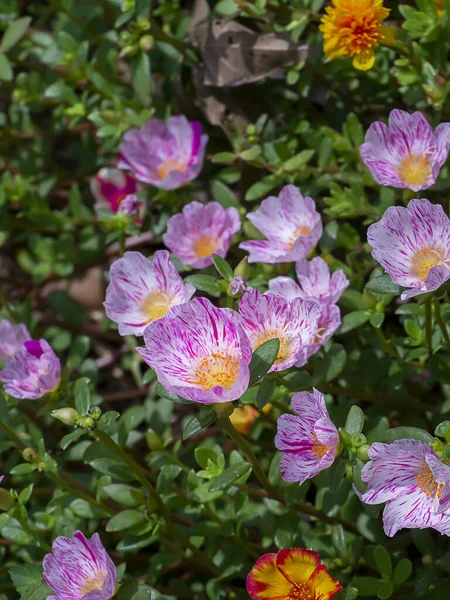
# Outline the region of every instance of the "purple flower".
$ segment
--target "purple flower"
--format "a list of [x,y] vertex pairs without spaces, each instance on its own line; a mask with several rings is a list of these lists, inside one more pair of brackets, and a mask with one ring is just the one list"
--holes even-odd
[[139,129],[132,129],[125,134],[120,149],[120,157],[119,168],[130,169],[139,181],[151,184],[161,189],[168,190],[176,189],[197,177],[202,169],[206,145],[209,137],[201,134],[201,124],[196,121],[191,122],[183,115],[168,118],[166,125],[158,119],[150,119]]
[[371,125],[366,135],[365,142],[360,149],[362,159],[371,172],[376,181],[382,185],[400,188],[408,188],[414,191],[426,189],[434,184],[440,172],[440,168],[447,159],[450,148],[450,123],[441,123],[434,132],[431,126],[419,111],[412,114],[399,110],[393,110],[389,117],[389,127],[381,122],[376,122]]
[[322,305],[327,305],[336,303],[340,298],[343,292],[349,286],[349,281],[341,268],[330,275],[330,270],[326,262],[321,257],[316,257],[309,261],[305,259],[301,260],[296,263],[296,270],[297,276],[300,282],[300,286],[290,278],[286,277],[278,277],[269,281],[269,290],[288,299],[299,297],[317,302]]
[[246,284],[245,279],[241,276],[236,276],[230,283],[230,290],[232,295],[235,296],[241,295],[250,290],[251,288]]
[[72,538],[62,537],[57,537],[52,546],[52,554],[47,554],[44,558],[43,564],[44,570],[43,577],[48,586],[55,592],[56,596],[49,596],[46,600],[109,600],[115,594],[116,580],[116,568],[101,542],[99,535],[95,533],[89,541],[85,537],[81,531],[77,531]]
[[424,293],[434,291],[450,278],[450,222],[441,205],[434,205],[424,198],[420,200],[411,200],[407,207],[391,207],[387,209],[380,221],[370,226],[368,230],[368,242],[373,248],[372,255],[383,267],[395,283],[409,289],[401,294],[402,300]]
[[0,321],[0,361],[4,362],[11,357],[22,348],[25,342],[31,339],[31,337],[27,328],[24,324],[15,325],[6,320]]
[[249,252],[249,262],[261,262],[270,263],[291,262],[305,258],[317,243],[322,234],[322,224],[320,215],[316,209],[315,203],[311,198],[302,196],[299,189],[292,185],[287,185],[281,191],[278,197],[270,197],[262,201],[260,208],[246,217],[266,236],[267,240],[254,240],[241,243],[239,247]]
[[102,168],[94,178],[92,178],[90,184],[92,193],[96,200],[99,207],[110,210],[115,213],[128,214],[135,214],[133,213],[123,213],[122,203],[127,197],[136,193],[137,189],[137,184],[134,177],[118,169],[112,168]]
[[423,441],[408,439],[396,440],[391,444],[373,443],[369,451],[370,462],[363,467],[361,479],[369,485],[363,494],[358,494],[363,502],[370,504],[380,504],[386,502],[383,519],[385,533],[390,537],[403,528],[420,529],[430,527],[450,536],[450,467],[443,464],[435,452]]
[[242,320],[242,325],[250,341],[253,351],[269,339],[277,338],[281,341],[278,357],[269,372],[287,369],[295,363],[297,353],[311,342],[316,334],[320,310],[318,304],[298,298],[289,301],[275,294],[262,295],[258,290],[252,289],[245,294],[240,301],[239,310]]
[[120,335],[142,335],[146,327],[152,322],[163,317],[172,306],[188,302],[196,290],[192,285],[185,284],[170,260],[170,256],[167,250],[156,251],[152,259],[148,259],[138,252],[126,252],[123,257],[114,262],[110,270],[110,283],[106,292],[105,310],[108,317],[118,324]]
[[32,340],[24,342],[23,347],[7,360],[4,369],[0,371],[0,381],[5,383],[4,390],[13,397],[21,399],[37,399],[54,390],[58,387],[60,375],[60,361],[46,340],[42,339],[38,341]]
[[163,243],[185,264],[199,269],[212,265],[212,255],[217,255],[224,258],[228,252],[233,236],[240,228],[240,221],[239,214],[236,208],[232,207],[225,209],[217,202],[211,202],[205,205],[195,201],[184,207],[182,212],[173,216],[168,220],[166,232],[163,236]]
[[329,305],[322,305],[318,323],[317,332],[309,345],[303,348],[301,348],[296,357],[295,366],[301,368],[307,363],[310,357],[317,353],[324,344],[330,339],[341,324],[340,310],[338,306],[333,304]]
[[305,480],[313,477],[323,470],[331,466],[336,456],[339,445],[339,433],[329,417],[323,395],[317,390],[313,388],[313,393],[301,392],[294,394],[291,401],[291,406],[298,416],[287,414],[280,416],[277,423],[277,433],[275,439],[275,445],[277,449],[285,453],[281,459],[280,466],[283,480],[287,482],[297,482],[301,485]]
[[151,368],[155,370],[162,385],[170,392],[187,399],[202,403],[226,402],[238,399],[247,389],[249,381],[249,365],[252,355],[250,343],[240,323],[239,315],[231,309],[217,308],[204,298],[196,298],[187,303],[171,308],[163,319],[151,323],[144,331],[145,348],[137,349]]

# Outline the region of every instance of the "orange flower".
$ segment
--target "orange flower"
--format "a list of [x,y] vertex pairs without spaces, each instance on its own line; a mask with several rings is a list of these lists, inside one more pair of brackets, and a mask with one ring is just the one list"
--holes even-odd
[[443,0],[436,0],[437,10],[438,17],[439,16],[441,16],[443,11]]
[[[230,418],[231,421],[236,430],[244,434],[248,434],[250,430],[252,423],[257,419],[260,414],[252,405],[244,405],[244,406],[236,408],[231,415]],[[263,408],[262,412],[265,413],[269,411],[271,407],[269,403]]]
[[328,600],[341,590],[342,586],[330,576],[326,567],[321,564],[319,554],[313,551],[295,548],[280,550],[277,554],[271,553],[263,555],[256,563],[247,578],[247,592],[252,600]]
[[383,7],[383,0],[332,0],[334,6],[326,8],[326,13],[323,17],[320,29],[324,34],[324,51],[330,60],[334,60],[343,56],[353,57],[353,66],[360,70],[368,70],[374,65],[375,57],[373,47],[382,41],[387,44],[392,44],[394,40],[391,28],[383,26],[382,22],[388,17],[390,10]]

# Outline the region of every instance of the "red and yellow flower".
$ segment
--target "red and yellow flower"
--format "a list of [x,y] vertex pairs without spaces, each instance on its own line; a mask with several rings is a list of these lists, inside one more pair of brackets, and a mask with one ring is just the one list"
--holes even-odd
[[[241,433],[248,434],[253,423],[260,415],[259,411],[251,405],[244,405],[244,406],[236,408],[230,416],[230,419],[235,429]],[[271,405],[267,404],[261,411],[262,413],[266,413],[271,410]]]
[[381,42],[389,45],[394,42],[393,30],[389,27],[383,26],[383,22],[388,16],[391,11],[383,6],[383,0],[332,0],[334,5],[325,9],[327,14],[323,16],[320,28],[324,35],[324,52],[331,61],[341,57],[353,57],[353,66],[360,70],[368,70],[374,65],[375,57],[373,48]]
[[436,0],[437,10],[438,17],[439,16],[441,16],[443,11],[443,0]]
[[330,575],[325,565],[321,564],[320,557],[318,553],[304,549],[281,549],[277,554],[269,553],[262,556],[256,563],[247,578],[247,592],[252,600],[328,600],[341,590],[342,586],[334,579]]

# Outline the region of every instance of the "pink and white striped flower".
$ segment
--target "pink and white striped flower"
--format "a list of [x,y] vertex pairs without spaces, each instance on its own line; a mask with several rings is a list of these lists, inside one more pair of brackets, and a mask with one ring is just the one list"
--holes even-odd
[[27,328],[24,324],[13,324],[6,320],[2,320],[0,323],[0,361],[4,362],[9,358],[10,358],[23,347],[23,344],[27,341],[32,339]]
[[48,586],[55,592],[56,596],[49,596],[48,600],[52,599],[61,600],[109,600],[115,594],[116,582],[116,568],[101,542],[99,535],[95,533],[89,541],[81,531],[77,531],[71,538],[61,536],[56,538],[52,546],[52,553],[45,556],[43,563],[44,570],[43,577]]
[[137,349],[150,367],[155,370],[162,385],[170,392],[192,401],[203,403],[226,402],[238,399],[248,389],[249,377],[249,366],[252,355],[250,343],[240,323],[239,315],[231,309],[217,308],[206,298],[196,298],[187,303],[171,308],[164,318],[150,324],[144,331],[145,348]]
[[409,289],[403,292],[401,296],[402,300],[438,289],[442,284],[450,278],[450,222],[441,205],[434,205],[424,198],[419,200],[411,200],[407,207],[391,207],[387,209],[380,221],[370,226],[368,230],[368,241],[372,248],[372,255],[382,266],[396,284]]
[[248,214],[247,218],[266,236],[267,240],[254,240],[241,243],[239,247],[249,252],[249,262],[261,262],[270,263],[291,262],[305,258],[318,242],[322,234],[322,224],[320,215],[317,211],[314,200],[308,197],[303,197],[299,189],[292,185],[287,185],[281,191],[278,197],[269,197],[262,201],[260,208],[253,212]]
[[293,395],[291,405],[297,415],[284,414],[278,418],[275,442],[276,448],[284,453],[280,465],[283,480],[287,482],[298,482],[300,486],[304,481],[315,476],[321,471],[331,466],[335,459],[339,446],[339,433],[329,417],[323,395],[317,390],[313,388],[313,392],[300,392]]
[[171,261],[168,250],[155,251],[153,258],[148,259],[138,252],[126,252],[122,258],[113,263],[110,270],[110,283],[106,292],[105,310],[108,317],[118,324],[120,335],[142,335],[146,327],[152,322],[163,317],[172,306],[188,302],[195,292],[193,285],[185,284]]
[[185,264],[199,269],[212,265],[212,258],[214,254],[224,258],[228,252],[233,236],[240,230],[240,221],[239,214],[236,208],[232,207],[225,209],[217,202],[212,202],[205,204],[194,201],[184,207],[182,212],[173,216],[168,220],[166,232],[163,236],[164,244]]
[[330,269],[326,262],[320,257],[316,257],[309,261],[305,259],[301,260],[296,263],[296,271],[300,284],[299,286],[292,278],[286,277],[278,277],[269,281],[269,291],[289,299],[300,297],[305,299],[312,300],[322,305],[327,305],[337,303],[345,289],[349,286],[349,281],[342,269],[337,270],[330,275]]
[[60,376],[60,361],[46,340],[42,339],[38,341],[34,340],[25,341],[21,349],[16,352],[12,357],[7,360],[4,369],[0,371],[0,379],[4,384],[4,390],[13,397],[21,399],[37,399],[54,390],[59,386]]
[[320,314],[320,307],[316,303],[297,298],[291,301],[274,294],[268,294],[262,295],[257,289],[252,289],[242,296],[239,306],[239,312],[241,316],[243,328],[250,340],[253,351],[266,341],[277,338],[281,341],[278,356],[269,372],[287,369],[293,365],[300,350],[310,344],[317,332],[318,321]]
[[331,304],[321,306],[321,310],[319,318],[317,331],[311,343],[306,347],[301,349],[298,353],[296,359],[295,366],[301,368],[308,362],[309,358],[316,354],[320,349],[334,334],[340,325],[341,323],[341,318],[339,306]]
[[166,190],[173,190],[196,178],[202,169],[208,136],[201,133],[201,124],[196,121],[190,122],[184,115],[170,117],[165,124],[158,119],[150,119],[139,129],[133,129],[125,133],[120,149],[120,155],[119,168],[131,170],[139,181],[151,184],[158,188]]
[[125,199],[131,196],[137,200],[136,194],[137,190],[137,183],[133,176],[115,168],[103,168],[98,173],[90,182],[91,191],[97,202],[98,207],[110,210],[114,213],[125,214],[136,214],[127,209],[126,211],[127,203],[123,206]]
[[443,464],[435,452],[423,441],[408,439],[396,440],[391,444],[373,443],[369,451],[370,462],[363,467],[362,478],[367,484],[367,490],[362,494],[358,494],[363,502],[370,504],[386,503],[383,514],[384,532],[390,537],[403,528],[421,529],[431,527],[446,535],[450,535],[450,467]]
[[434,184],[439,174],[440,169],[447,159],[450,148],[450,123],[441,123],[434,132],[431,126],[422,114],[418,112],[411,114],[401,110],[393,110],[389,117],[389,126],[380,121],[372,124],[367,132],[364,143],[360,149],[362,159],[371,172],[376,181],[382,185],[400,188],[408,188],[414,191],[427,189]]

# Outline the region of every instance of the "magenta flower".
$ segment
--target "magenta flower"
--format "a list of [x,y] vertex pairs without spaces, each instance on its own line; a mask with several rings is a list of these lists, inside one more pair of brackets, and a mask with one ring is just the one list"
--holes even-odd
[[349,284],[349,281],[341,268],[330,275],[330,270],[326,262],[321,257],[316,257],[309,261],[304,259],[296,263],[296,270],[297,276],[300,282],[300,286],[290,278],[286,277],[278,277],[269,281],[269,290],[288,299],[292,299],[298,297],[314,301],[322,305],[327,305],[336,303],[340,298],[342,294]]
[[358,494],[363,502],[370,504],[386,503],[383,516],[385,534],[391,537],[402,528],[420,529],[430,527],[450,536],[450,467],[443,464],[435,452],[423,441],[408,439],[396,440],[391,444],[373,443],[369,451],[370,462],[363,467],[361,479],[369,485],[363,494]]
[[133,129],[125,133],[120,149],[120,157],[119,168],[130,169],[139,181],[151,184],[161,189],[168,190],[176,189],[197,177],[202,169],[206,145],[209,137],[201,134],[201,124],[196,121],[191,122],[183,115],[168,118],[166,125],[158,119],[150,119],[139,129]]
[[212,265],[212,255],[217,255],[224,258],[227,253],[234,235],[240,228],[240,221],[239,214],[236,208],[232,207],[225,209],[217,202],[212,202],[205,204],[195,201],[184,207],[182,212],[173,216],[168,220],[166,232],[163,236],[163,243],[185,264],[199,269]]
[[434,205],[425,199],[411,200],[407,207],[389,207],[380,221],[370,226],[368,230],[368,241],[372,248],[372,256],[379,262],[395,283],[403,287],[411,288],[401,294],[402,300],[424,293],[434,291],[450,278],[450,222],[441,205]]
[[329,417],[323,395],[317,390],[313,388],[313,393],[301,392],[294,394],[291,401],[291,406],[298,416],[287,414],[282,415],[278,418],[275,445],[277,449],[285,453],[281,459],[280,466],[283,480],[287,482],[298,482],[300,486],[305,480],[313,477],[323,470],[331,466],[337,454],[339,446],[339,433]]
[[126,252],[122,258],[114,262],[110,270],[110,283],[106,292],[105,310],[108,317],[118,324],[120,335],[142,335],[146,327],[152,322],[163,317],[172,306],[188,302],[196,290],[192,285],[185,284],[172,263],[168,250],[156,251],[152,259],[148,259],[138,252]]
[[439,174],[441,167],[447,159],[450,148],[450,123],[441,123],[434,132],[431,126],[419,111],[412,114],[399,110],[393,110],[389,117],[389,127],[381,122],[376,122],[371,125],[366,135],[365,142],[360,149],[362,159],[371,172],[376,181],[382,185],[400,188],[408,188],[414,191],[427,189],[434,184]]
[[37,399],[58,388],[60,376],[60,361],[46,340],[42,339],[38,341],[30,340],[25,342],[22,348],[6,361],[4,369],[0,371],[0,381],[5,383],[4,390],[13,397],[21,399]]
[[90,184],[92,193],[96,200],[99,207],[110,210],[115,213],[128,214],[136,214],[128,212],[124,213],[124,208],[122,205],[125,199],[130,195],[137,199],[135,195],[137,188],[137,183],[133,176],[115,168],[102,168],[94,178],[92,178]]
[[260,208],[246,216],[266,237],[266,240],[254,240],[241,243],[239,247],[250,253],[248,262],[261,262],[270,263],[291,262],[305,258],[317,243],[322,234],[322,224],[320,215],[316,209],[315,203],[310,197],[303,197],[299,189],[292,185],[287,185],[281,191],[278,197],[270,197],[262,201]]
[[11,357],[22,348],[25,342],[31,339],[31,337],[27,328],[24,324],[15,325],[6,320],[0,321],[0,361],[4,362]]
[[300,368],[306,364],[311,356],[315,355],[320,349],[334,334],[340,325],[341,321],[340,310],[338,306],[332,304],[330,305],[322,305],[318,322],[317,332],[309,345],[303,348],[301,348],[297,355],[295,365]]
[[150,367],[155,370],[162,385],[170,392],[193,401],[203,403],[226,402],[238,399],[247,389],[249,381],[249,365],[252,355],[250,343],[240,323],[239,315],[234,310],[217,308],[204,298],[196,298],[187,303],[171,308],[163,319],[151,323],[144,331],[145,348],[137,349]]
[[253,350],[269,340],[277,337],[280,341],[280,348],[278,356],[270,371],[280,371],[288,368],[294,364],[299,351],[310,343],[316,335],[320,309],[316,303],[303,300],[299,298],[289,301],[275,294],[262,295],[258,290],[252,289],[242,297],[238,308],[242,319],[242,326],[250,341]]
[[55,592],[56,596],[49,596],[46,600],[109,600],[115,594],[116,580],[116,567],[103,546],[98,533],[94,534],[91,539],[87,540],[81,531],[77,531],[71,538],[61,536],[56,538],[52,546],[52,553],[45,556],[43,563],[44,570],[43,577],[48,586]]

